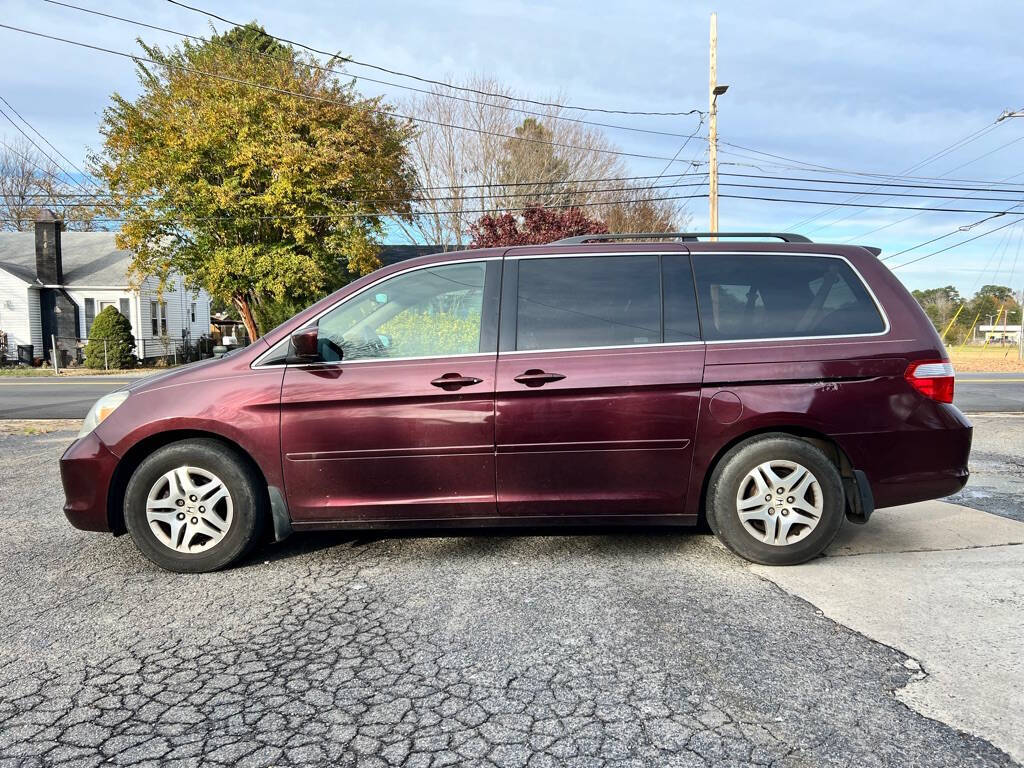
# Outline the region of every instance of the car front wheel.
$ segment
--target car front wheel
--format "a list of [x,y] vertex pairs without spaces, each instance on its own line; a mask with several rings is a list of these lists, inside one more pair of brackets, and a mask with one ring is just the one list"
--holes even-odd
[[208,572],[228,566],[243,556],[261,539],[266,523],[266,504],[255,474],[246,461],[228,446],[212,439],[197,439],[173,443],[162,447],[143,460],[132,475],[125,492],[125,524],[135,544],[148,559],[168,570],[186,573]]
[[708,522],[719,539],[732,551],[753,562],[769,565],[790,565],[804,562],[824,552],[839,532],[845,516],[845,496],[839,472],[833,463],[820,449],[805,441],[786,435],[776,434],[758,437],[735,446],[718,463],[709,482],[706,509]]

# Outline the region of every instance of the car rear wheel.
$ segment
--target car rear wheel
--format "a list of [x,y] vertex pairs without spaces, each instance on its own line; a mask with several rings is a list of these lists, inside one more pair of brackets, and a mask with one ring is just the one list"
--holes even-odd
[[707,519],[716,536],[732,551],[753,562],[770,565],[788,565],[802,563],[822,553],[833,542],[843,523],[845,512],[845,496],[839,472],[833,463],[820,449],[805,441],[787,435],[775,434],[758,437],[735,446],[718,462],[709,482],[707,500]]
[[266,525],[266,504],[255,474],[246,461],[231,448],[215,440],[199,439],[173,443],[159,449],[142,461],[131,477],[125,493],[125,517],[126,527],[140,551],[153,562],[170,571],[194,573],[217,570],[237,561],[260,540]]

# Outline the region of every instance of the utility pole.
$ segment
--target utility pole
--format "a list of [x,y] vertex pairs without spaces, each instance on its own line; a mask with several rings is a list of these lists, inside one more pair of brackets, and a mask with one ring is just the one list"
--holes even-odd
[[717,76],[717,12],[712,12],[710,18],[710,51],[709,84],[709,231],[715,234],[718,230],[718,173],[717,150],[717,111],[716,102]]
[[710,18],[709,102],[709,232],[714,233],[718,232],[718,170],[717,147],[718,140],[717,129],[717,97],[725,93],[729,86],[717,84],[717,13],[712,12]]

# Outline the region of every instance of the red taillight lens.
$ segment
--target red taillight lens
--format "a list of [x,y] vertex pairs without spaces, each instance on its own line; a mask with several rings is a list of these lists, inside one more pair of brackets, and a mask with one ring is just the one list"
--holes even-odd
[[909,365],[905,373],[905,378],[912,387],[920,393],[935,401],[945,403],[952,403],[954,395],[955,372],[951,363],[947,360],[928,360],[914,362]]

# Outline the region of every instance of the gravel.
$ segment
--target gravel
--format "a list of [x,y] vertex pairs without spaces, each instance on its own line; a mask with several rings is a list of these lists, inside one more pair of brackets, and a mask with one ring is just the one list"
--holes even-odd
[[994,766],[1014,763],[993,745],[916,714],[892,696],[916,674],[905,655],[848,630],[756,575],[707,536],[689,532],[604,530],[583,534],[365,535],[304,535],[260,551],[241,567],[214,575],[184,576],[162,572],[139,556],[129,539],[74,531],[63,518],[56,461],[73,432],[0,434],[0,514],[5,522],[0,553],[0,765],[265,766],[303,765],[512,766]]

